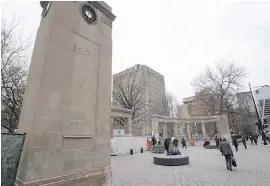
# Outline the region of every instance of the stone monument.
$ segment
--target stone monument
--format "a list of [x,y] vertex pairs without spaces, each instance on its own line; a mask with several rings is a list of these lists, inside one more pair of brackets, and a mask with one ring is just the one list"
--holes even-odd
[[42,16],[36,39],[25,92],[18,130],[26,133],[25,143],[21,158],[16,180],[16,185],[25,186],[35,186],[39,185],[48,186],[62,185],[77,186],[87,185],[100,186],[111,186],[111,176],[110,157],[111,149],[110,145],[111,133],[111,88],[112,66],[112,23],[115,17],[111,12],[111,8],[106,3],[96,1],[79,2],[71,1],[59,2],[55,1],[49,2],[40,2],[43,9]]

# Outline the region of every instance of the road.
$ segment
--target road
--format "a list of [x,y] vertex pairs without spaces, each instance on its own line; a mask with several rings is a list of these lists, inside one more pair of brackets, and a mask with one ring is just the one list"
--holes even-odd
[[183,186],[259,186],[270,186],[270,145],[265,146],[260,143],[256,146],[248,143],[248,149],[244,149],[243,145],[239,145],[239,151],[234,153],[235,158],[238,165],[237,168],[233,168],[233,171],[227,171],[225,164],[225,159],[218,150],[214,149],[212,150],[204,149],[200,146],[188,147],[188,150],[181,150],[182,154],[190,156],[190,164],[185,166],[170,167],[157,165],[153,164],[153,154],[146,152],[142,154],[116,156],[112,158],[113,182],[113,186]]

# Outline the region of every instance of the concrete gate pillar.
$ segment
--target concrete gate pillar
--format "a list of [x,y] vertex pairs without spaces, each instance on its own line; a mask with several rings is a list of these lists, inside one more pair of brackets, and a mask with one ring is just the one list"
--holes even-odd
[[163,137],[165,140],[168,136],[168,134],[167,123],[163,123]]
[[113,136],[113,129],[114,123],[114,119],[115,118],[111,117],[111,139]]
[[159,131],[158,128],[159,130],[158,124],[158,120],[156,118],[152,118],[152,133],[154,133],[154,135],[157,141],[159,140]]
[[20,161],[15,185],[26,186],[38,186],[67,185],[71,186],[86,185],[110,186],[112,181],[111,174],[111,146],[110,142],[111,136],[111,88],[112,66],[112,23],[115,18],[111,11],[111,7],[104,2],[94,1],[42,1],[41,5],[43,9],[40,25],[38,29],[26,86],[18,128],[18,132],[26,132],[26,137]]
[[226,141],[232,142],[230,131],[229,126],[228,119],[226,115],[221,115],[223,116],[219,116],[219,119],[217,121],[218,130],[220,135],[221,136],[226,138],[228,140]]
[[207,136],[205,126],[205,122],[203,121],[201,122],[202,132],[203,140],[206,139]]
[[186,124],[187,128],[187,138],[189,139],[187,139],[191,144],[192,139],[190,125],[190,123],[188,123]]
[[127,117],[128,133],[128,136],[132,136],[132,121],[131,117]]
[[177,138],[177,140],[179,136],[178,125],[176,122],[174,125],[174,132],[173,136]]

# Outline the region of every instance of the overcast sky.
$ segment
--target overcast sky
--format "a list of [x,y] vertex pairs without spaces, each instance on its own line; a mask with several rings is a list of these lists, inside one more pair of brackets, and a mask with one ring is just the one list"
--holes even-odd
[[[141,1],[106,1],[112,8],[114,13],[117,17],[113,25],[113,73],[119,72],[136,64],[144,64],[157,71],[165,76],[166,90],[172,92],[177,98],[180,103],[183,97],[192,96],[194,93],[190,83],[194,77],[204,71],[206,65],[212,66],[221,59],[235,62],[236,64],[244,67],[248,73],[248,75],[243,83],[246,86],[248,81],[255,85],[261,85],[270,84],[270,2],[237,2],[228,0],[220,1],[216,0],[208,1],[196,0],[169,0]],[[7,1],[2,4],[2,16],[8,20],[12,19],[13,14],[23,19],[23,34],[26,36],[31,34],[35,37],[40,20],[41,8],[38,1],[26,2]]]

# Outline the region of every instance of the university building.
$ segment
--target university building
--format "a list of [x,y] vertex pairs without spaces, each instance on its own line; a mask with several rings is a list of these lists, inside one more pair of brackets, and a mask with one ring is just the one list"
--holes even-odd
[[[152,133],[151,120],[151,115],[154,114],[166,115],[165,103],[166,99],[165,87],[165,83],[164,76],[149,67],[145,65],[136,64],[136,65],[121,72],[114,74],[113,77],[114,85],[116,82],[122,84],[123,88],[127,90],[132,83],[133,79],[135,79],[134,83],[137,85],[141,85],[142,87],[140,94],[142,94],[143,105],[139,112],[141,115],[139,121],[133,124],[133,135],[138,136],[144,136]],[[113,104],[118,104],[116,100],[113,99]],[[115,84],[114,87],[115,89]]]

